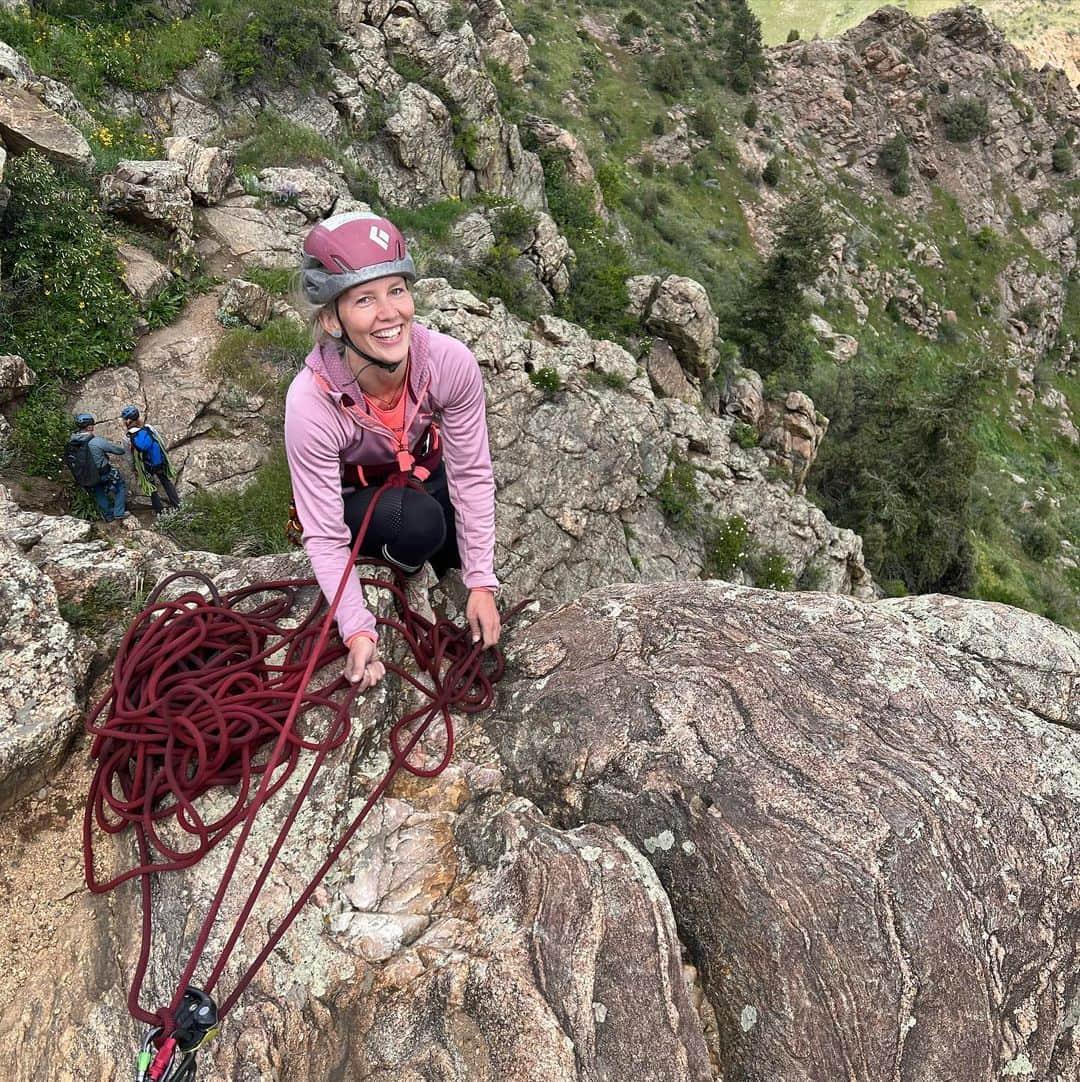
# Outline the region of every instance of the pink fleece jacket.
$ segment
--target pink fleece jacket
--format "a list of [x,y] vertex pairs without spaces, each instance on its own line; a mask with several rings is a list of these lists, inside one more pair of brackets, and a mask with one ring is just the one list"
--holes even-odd
[[[376,622],[365,604],[356,569],[349,569],[350,533],[344,521],[342,483],[344,464],[370,465],[394,462],[396,448],[391,437],[360,426],[345,407],[367,411],[347,364],[332,343],[311,350],[303,370],[293,379],[286,398],[285,440],[295,502],[303,531],[303,542],[321,589],[331,600],[347,568],[350,576],[337,613],[338,630],[344,641],[361,631],[374,632]],[[453,505],[465,586],[498,588],[493,569],[495,488],[490,458],[481,370],[472,352],[461,341],[413,323],[406,414],[408,446],[412,447],[433,419],[439,424],[451,501]],[[321,388],[317,376],[330,388]]]

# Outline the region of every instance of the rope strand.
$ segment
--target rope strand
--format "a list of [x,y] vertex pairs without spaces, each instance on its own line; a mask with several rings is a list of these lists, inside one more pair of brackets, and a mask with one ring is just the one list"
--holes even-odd
[[[111,687],[87,718],[96,768],[84,814],[83,845],[87,884],[99,894],[140,878],[142,909],[140,953],[127,999],[135,1019],[162,1028],[159,1043],[174,1032],[174,1015],[198,967],[260,807],[286,785],[307,752],[313,759],[204,987],[209,994],[218,983],[315,778],[328,756],[347,741],[351,729],[349,713],[358,690],[339,673],[312,687],[313,676],[342,661],[349,652],[332,631],[334,616],[378,499],[386,489],[406,482],[397,474],[378,490],[359,529],[347,569],[328,607],[319,593],[306,613],[297,613],[302,591],[318,587],[314,578],[259,583],[223,594],[202,573],[180,572],[160,582],[126,633],[117,654]],[[481,646],[468,642],[469,629],[419,616],[408,607],[402,574],[393,567],[394,582],[362,577],[360,583],[391,591],[400,620],[379,617],[377,623],[402,635],[430,686],[393,662],[385,667],[430,700],[394,723],[389,732],[390,767],[221,1006],[219,1018],[233,1006],[400,770],[425,778],[436,777],[449,764],[455,744],[451,709],[471,714],[489,708],[503,670],[502,654],[495,648],[492,672],[485,672]],[[239,827],[240,832],[169,1006],[152,1013],[139,1003],[153,936],[151,874],[189,869]],[[98,877],[94,852],[95,836],[118,834],[130,827],[136,835],[138,864],[107,878]],[[409,759],[436,720],[446,733],[443,753],[433,765]],[[232,804],[216,818],[207,821],[198,806],[202,795],[226,786],[234,789]],[[164,601],[166,590],[185,578],[203,587]],[[317,731],[316,710],[329,711],[329,720]],[[191,843],[165,840],[169,832]]]

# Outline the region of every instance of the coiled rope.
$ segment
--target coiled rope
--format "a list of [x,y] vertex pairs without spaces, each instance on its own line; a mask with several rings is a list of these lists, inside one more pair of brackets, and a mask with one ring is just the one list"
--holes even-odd
[[[302,590],[317,586],[315,578],[260,583],[222,594],[205,575],[181,571],[160,582],[124,636],[115,662],[111,687],[87,718],[96,768],[84,814],[83,851],[88,887],[101,894],[133,878],[141,879],[141,946],[127,1004],[134,1019],[161,1028],[160,1041],[173,1033],[175,1013],[198,967],[260,807],[286,784],[307,752],[314,758],[208,978],[200,986],[209,995],[215,988],[322,764],[350,736],[349,710],[358,690],[337,674],[312,687],[313,675],[342,660],[348,651],[330,629],[379,497],[390,487],[416,483],[396,473],[375,493],[357,535],[348,565],[328,608],[320,595],[304,615],[296,612]],[[403,576],[393,567],[394,582],[362,577],[360,583],[391,591],[400,619],[378,617],[377,623],[401,634],[427,684],[399,665],[383,664],[429,700],[394,723],[389,732],[390,767],[219,1008],[219,1019],[228,1013],[400,770],[425,778],[437,777],[450,762],[455,744],[451,709],[473,714],[489,708],[505,665],[500,651],[492,648],[490,669],[485,671],[482,645],[470,643],[470,632],[445,620],[429,621],[409,608]],[[170,1004],[154,1012],[139,1003],[153,935],[151,875],[189,868],[240,826],[239,835]],[[130,827],[137,839],[138,864],[105,880],[96,876],[94,850],[96,831],[115,835]],[[230,808],[207,821],[196,806],[201,796],[218,787],[235,787]],[[443,751],[435,763],[410,758],[433,724],[442,724]],[[321,707],[332,715],[319,736],[307,731],[317,724],[305,716]],[[170,586],[187,577],[203,587],[166,600]],[[164,836],[167,825],[191,844],[170,843]],[[528,603],[523,601],[505,614],[507,620]]]

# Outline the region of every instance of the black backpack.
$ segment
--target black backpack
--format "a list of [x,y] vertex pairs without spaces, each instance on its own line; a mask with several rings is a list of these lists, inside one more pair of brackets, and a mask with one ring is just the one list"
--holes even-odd
[[85,488],[95,487],[101,479],[100,472],[95,462],[89,445],[90,441],[73,438],[68,442],[62,458],[64,464],[70,471],[76,483]]

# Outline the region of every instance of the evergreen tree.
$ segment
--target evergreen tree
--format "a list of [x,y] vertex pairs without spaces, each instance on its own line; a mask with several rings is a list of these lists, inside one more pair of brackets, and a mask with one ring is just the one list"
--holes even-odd
[[779,231],[774,249],[755,282],[748,289],[734,326],[729,329],[728,337],[742,346],[746,363],[764,375],[783,367],[793,375],[806,374],[812,353],[813,338],[805,324],[807,312],[803,291],[815,282],[825,268],[830,239],[836,228],[834,216],[824,203],[820,190],[807,188],[781,212]]
[[913,351],[898,345],[853,373],[838,396],[819,395],[816,404],[830,416],[830,432],[814,467],[812,482],[831,521],[862,533],[867,564],[886,588],[892,583],[910,593],[941,592],[961,594],[970,592],[975,583],[975,552],[970,539],[975,517],[972,481],[979,451],[972,429],[984,402],[993,370],[978,360],[948,361],[932,346]]
[[728,21],[722,33],[722,43],[725,69],[732,87],[741,93],[749,90],[765,69],[765,55],[762,43],[760,22],[745,0],[730,0]]

